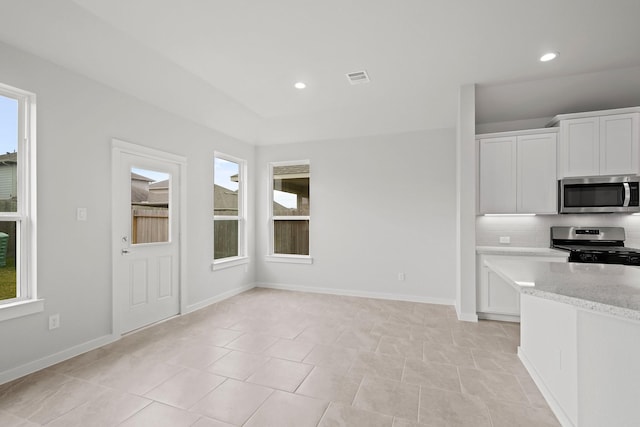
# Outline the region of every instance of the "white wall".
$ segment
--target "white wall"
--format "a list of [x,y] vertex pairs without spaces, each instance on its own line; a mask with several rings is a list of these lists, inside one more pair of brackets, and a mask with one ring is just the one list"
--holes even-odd
[[475,236],[475,226],[477,161],[475,139],[475,84],[460,86],[459,96],[456,141],[456,275],[456,309],[459,320],[467,321],[477,321],[476,309]]
[[[56,353],[82,347],[111,333],[111,211],[110,142],[113,137],[185,156],[188,163],[187,268],[188,304],[193,306],[213,299],[217,296],[252,285],[255,277],[253,263],[247,274],[242,266],[212,273],[210,266],[212,255],[212,211],[213,155],[215,150],[248,160],[249,169],[254,167],[254,147],[150,106],[128,96],[4,44],[0,44],[0,82],[33,92],[37,95],[38,169],[38,295],[45,299],[45,312],[0,323],[0,382],[31,367],[45,364],[56,358]],[[48,315],[60,313],[61,328],[51,331],[47,329]],[[77,222],[74,215],[77,207],[88,208],[88,222]],[[253,236],[254,219],[249,217],[249,235]],[[248,212],[254,211],[250,198]],[[251,180],[250,191],[254,190]]]
[[[455,130],[442,130],[350,139],[257,147],[258,184],[257,205],[257,245],[256,249],[257,273],[260,283],[287,288],[447,303],[452,304],[455,298],[455,240],[456,236]],[[266,220],[268,188],[268,162],[307,159],[311,161],[311,245],[312,265],[288,264],[265,262],[264,256],[267,252],[268,225]],[[406,273],[406,281],[397,281],[398,272]]]

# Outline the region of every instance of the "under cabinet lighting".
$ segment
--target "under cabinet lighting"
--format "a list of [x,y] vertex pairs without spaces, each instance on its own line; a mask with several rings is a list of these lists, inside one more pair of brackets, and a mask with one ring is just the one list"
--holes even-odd
[[527,287],[535,287],[535,282],[521,281],[515,281],[516,284],[520,286]]
[[634,214],[630,214],[633,216],[640,216],[640,213],[632,213]]
[[522,213],[518,214],[484,214],[484,216],[491,217],[523,217],[534,216],[537,214],[529,213]]
[[296,82],[294,85],[295,88],[298,89],[304,89],[306,88],[306,84],[303,82]]

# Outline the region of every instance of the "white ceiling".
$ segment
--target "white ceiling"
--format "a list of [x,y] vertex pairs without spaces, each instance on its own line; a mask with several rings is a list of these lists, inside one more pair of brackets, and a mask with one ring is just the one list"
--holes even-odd
[[[640,104],[640,1],[636,0],[349,0],[5,0],[0,0],[0,40],[31,52],[177,114],[249,142],[263,144],[347,137],[449,127],[455,127],[458,89],[463,84],[478,83],[478,123],[550,116],[568,109],[590,109],[595,105]],[[371,84],[350,86],[344,73],[366,69],[371,76]],[[561,52],[558,60],[541,64],[537,57],[549,50]],[[309,85],[303,92],[292,88],[298,79]],[[610,79],[607,70],[615,70],[617,78]]]

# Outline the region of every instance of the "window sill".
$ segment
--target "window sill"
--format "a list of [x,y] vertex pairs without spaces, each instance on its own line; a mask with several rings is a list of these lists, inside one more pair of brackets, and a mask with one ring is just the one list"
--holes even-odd
[[233,267],[235,266],[247,264],[250,262],[249,257],[228,257],[230,258],[225,258],[218,260],[212,261],[212,270],[215,271]]
[[313,258],[309,256],[303,255],[267,255],[264,260],[268,262],[284,263],[307,264],[313,264]]
[[8,304],[0,305],[0,321],[4,321],[37,313],[44,311],[44,299],[31,299],[33,300],[20,301]]

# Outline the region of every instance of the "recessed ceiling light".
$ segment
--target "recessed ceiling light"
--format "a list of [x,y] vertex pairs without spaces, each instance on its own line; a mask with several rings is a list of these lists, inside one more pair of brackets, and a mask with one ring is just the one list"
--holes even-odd
[[556,52],[550,52],[541,56],[540,59],[541,62],[546,62],[550,61],[554,59],[558,56],[558,53]]
[[295,88],[298,89],[302,89],[306,88],[306,84],[303,82],[296,82],[294,85]]

